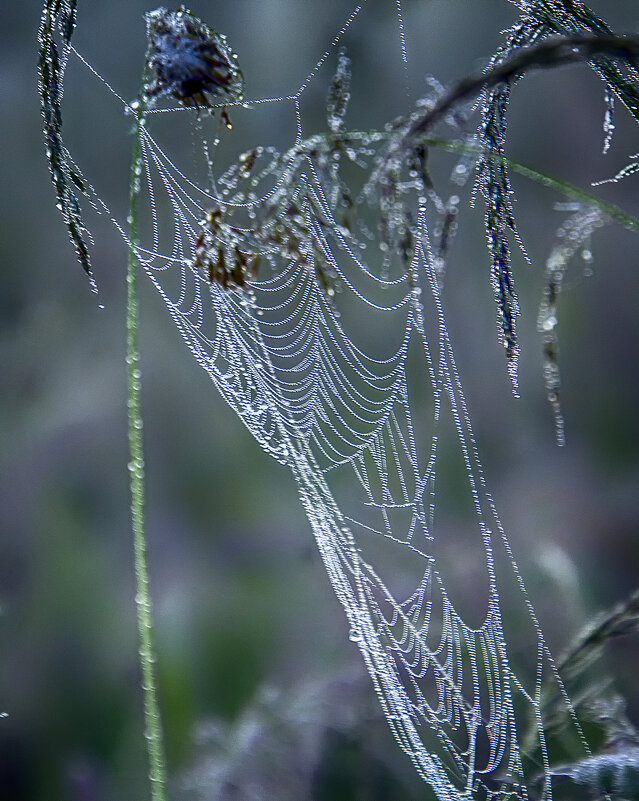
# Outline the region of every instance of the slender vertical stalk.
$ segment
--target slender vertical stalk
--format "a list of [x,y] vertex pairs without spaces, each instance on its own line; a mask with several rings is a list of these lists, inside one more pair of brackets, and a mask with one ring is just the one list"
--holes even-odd
[[149,580],[145,523],[145,466],[143,448],[142,419],[140,396],[141,380],[138,343],[139,315],[137,287],[138,259],[138,206],[142,163],[141,140],[144,121],[144,97],[136,108],[136,129],[132,159],[130,188],[129,247],[127,278],[127,346],[129,470],[136,584],[136,601],[139,645],[139,654],[144,702],[145,733],[152,801],[166,801],[166,772],[162,724],[157,695],[153,633],[152,605]]

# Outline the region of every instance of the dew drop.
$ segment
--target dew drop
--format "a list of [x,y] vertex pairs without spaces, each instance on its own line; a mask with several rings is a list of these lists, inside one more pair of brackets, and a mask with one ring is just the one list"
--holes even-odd
[[349,630],[349,640],[352,642],[357,643],[362,641],[362,633],[360,629],[354,627]]

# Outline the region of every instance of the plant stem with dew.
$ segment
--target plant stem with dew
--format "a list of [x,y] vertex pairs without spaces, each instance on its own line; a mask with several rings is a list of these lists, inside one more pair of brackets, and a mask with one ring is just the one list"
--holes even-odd
[[140,398],[141,380],[138,339],[139,323],[139,307],[137,290],[138,254],[138,206],[142,165],[142,135],[144,124],[144,95],[134,107],[136,117],[135,139],[132,158],[130,187],[129,246],[127,278],[127,346],[129,469],[131,504],[131,518],[133,535],[136,585],[136,602],[139,646],[139,655],[144,703],[145,735],[152,801],[166,801],[166,770],[162,723],[158,704],[153,637],[153,620],[148,567],[145,519],[145,468],[143,448],[142,417]]

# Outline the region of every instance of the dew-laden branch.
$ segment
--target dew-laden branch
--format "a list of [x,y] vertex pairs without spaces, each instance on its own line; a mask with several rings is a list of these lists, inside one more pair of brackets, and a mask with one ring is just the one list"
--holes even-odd
[[[527,257],[516,227],[507,159],[504,152],[507,113],[512,85],[530,70],[552,68],[576,62],[589,62],[606,83],[606,102],[604,151],[608,148],[614,127],[612,116],[614,95],[619,97],[634,117],[639,120],[639,89],[637,82],[639,63],[639,36],[613,35],[603,23],[596,25],[597,20],[564,20],[565,25],[587,25],[593,31],[537,40],[549,34],[561,32],[559,20],[523,19],[510,33],[508,41],[484,71],[466,76],[422,111],[416,112],[400,126],[396,140],[391,143],[378,176],[382,185],[392,182],[393,172],[405,157],[423,145],[431,129],[439,122],[459,114],[459,109],[475,98],[483,96],[482,120],[479,131],[481,147],[477,184],[486,204],[485,227],[491,266],[491,282],[498,313],[498,326],[513,386],[516,393],[519,349],[516,325],[519,309],[512,270],[509,236],[513,236]],[[545,356],[547,396],[553,408],[556,422],[561,420],[556,341],[550,348],[546,342]],[[631,164],[615,178],[620,178],[635,171],[635,165]],[[558,424],[558,442],[563,443],[563,427]],[[623,75],[617,64],[626,65],[630,77]]]
[[456,107],[486,90],[491,89],[503,83],[512,83],[529,70],[553,68],[571,63],[589,61],[600,55],[621,59],[639,67],[639,37],[610,35],[581,34],[572,36],[554,38],[536,45],[516,51],[504,61],[485,71],[465,77],[456,84],[425,113],[419,117],[408,127],[401,142],[395,146],[399,149],[410,146],[409,141],[422,136]]

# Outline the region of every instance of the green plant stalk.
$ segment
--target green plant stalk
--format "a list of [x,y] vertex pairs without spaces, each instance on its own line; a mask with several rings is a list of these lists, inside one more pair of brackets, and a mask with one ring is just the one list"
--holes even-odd
[[[545,186],[577,201],[592,205],[629,230],[639,231],[639,218],[625,212],[617,206],[604,200],[593,193],[576,186],[566,181],[554,177],[504,155],[503,160],[513,171],[541,185]],[[429,137],[422,139],[426,145],[439,148],[454,153],[481,153],[482,149],[475,145],[443,139]]]
[[137,274],[140,266],[137,251],[139,242],[138,223],[138,207],[142,161],[141,137],[144,124],[144,98],[138,101],[130,183],[129,244],[127,279],[127,349],[129,468],[132,525],[136,584],[136,604],[139,646],[139,656],[144,704],[145,735],[152,801],[166,801],[166,769],[162,723],[158,704],[153,637],[153,620],[148,567],[145,516],[145,467],[143,447],[143,424],[140,399],[141,379],[139,352],[139,306],[137,288]]
[[[567,181],[559,179],[502,154],[501,159],[514,172],[538,184],[553,190],[564,196],[579,202],[591,205],[599,209],[617,223],[629,230],[639,231],[639,218],[624,211],[614,204],[604,200],[592,192],[581,188]],[[455,154],[482,154],[484,149],[479,146],[471,143],[436,137],[425,137],[420,140],[424,145],[446,151]],[[359,141],[372,135],[384,139],[389,139],[393,136],[393,132],[381,131],[358,131],[348,131],[342,135],[343,140],[348,142],[349,138],[355,141]]]

